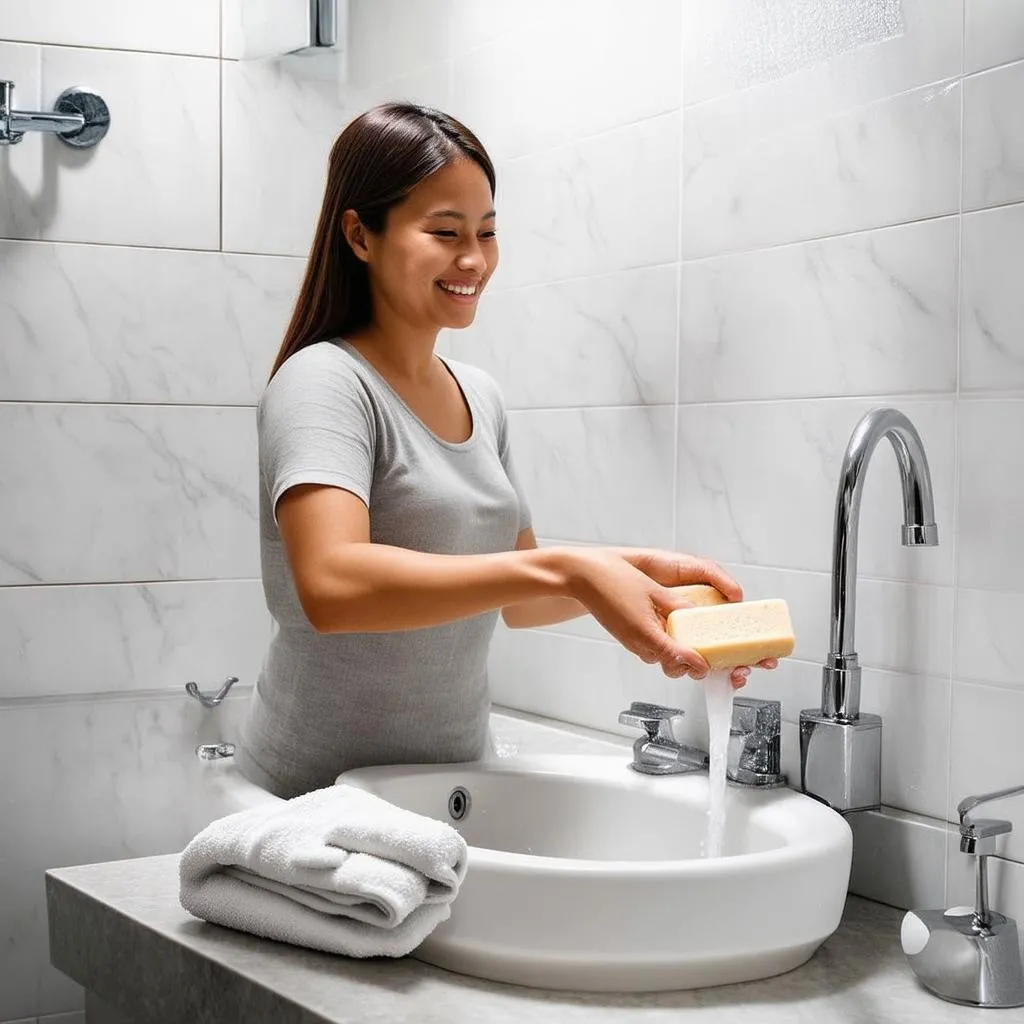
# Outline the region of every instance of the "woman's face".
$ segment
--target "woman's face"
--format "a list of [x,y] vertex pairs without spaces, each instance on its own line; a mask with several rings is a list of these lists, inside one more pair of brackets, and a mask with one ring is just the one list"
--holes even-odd
[[380,235],[364,232],[365,252],[361,257],[369,263],[375,313],[379,316],[381,303],[406,323],[421,329],[464,328],[473,322],[479,297],[498,264],[498,245],[495,233],[495,213],[488,179],[478,164],[470,159],[458,159],[417,184],[404,201],[389,211],[384,231]]

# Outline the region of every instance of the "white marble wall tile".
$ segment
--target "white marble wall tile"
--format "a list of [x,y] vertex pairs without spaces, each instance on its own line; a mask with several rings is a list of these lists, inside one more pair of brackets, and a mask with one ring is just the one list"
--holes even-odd
[[133,0],[131,4],[119,5],[108,0],[0,0],[0,34],[4,39],[69,46],[214,56],[219,55],[219,4],[214,0],[182,0],[172,6],[160,0]]
[[690,401],[830,396],[955,390],[957,358],[957,218],[945,218],[858,234],[684,263],[681,270],[680,399]]
[[[953,685],[951,742],[950,747],[950,784],[947,816],[952,823],[957,821],[956,805],[966,797],[1024,784],[1024,747],[1021,743],[1021,734],[1024,729],[1024,690],[997,688],[955,681]],[[1009,819],[1013,824],[1014,832],[997,840],[997,854],[1024,863],[1024,802],[1018,797],[985,804],[984,817]]]
[[1024,200],[1024,129],[1019,114],[1024,98],[1024,60],[1008,66],[968,77],[964,81],[963,197],[964,209],[975,209]]
[[[742,102],[772,109],[776,117],[783,111],[826,111],[861,105],[958,74],[961,68],[963,0],[903,0],[897,5],[858,0],[838,4],[830,0],[817,0],[797,6],[790,0],[692,0],[684,5],[684,102],[689,105],[743,92]],[[886,16],[896,6],[896,17]]]
[[[1019,935],[1024,922],[1024,864],[998,857],[990,857],[988,861],[989,904],[992,909],[1016,921]],[[976,881],[976,857],[960,853],[958,832],[953,831],[947,838],[948,845],[946,898],[943,907],[948,908],[959,906],[975,907]]]
[[945,829],[926,819],[887,810],[880,812],[862,812],[850,816],[849,821],[854,833],[853,856],[850,891],[863,897],[905,909],[943,906],[947,838]]
[[449,77],[447,65],[396,78],[380,78],[361,87],[341,89],[336,75],[326,74],[316,58],[290,57],[278,60],[225,63],[223,92],[224,172],[224,249],[307,256],[322,202],[329,153],[335,139],[351,121],[369,107],[388,100],[404,100],[439,105],[447,102]]
[[973,400],[960,402],[960,496],[958,549],[960,585],[965,588],[995,590],[1021,594],[1024,571],[1024,545],[1020,537],[1021,510],[1024,506],[1024,447],[1020,444],[1024,433],[1024,401]]
[[954,400],[930,400],[902,397],[889,402],[839,399],[822,401],[776,402],[710,406],[683,406],[679,412],[676,542],[719,561],[830,572],[835,496],[843,456],[856,423],[872,408],[891,405],[906,413],[921,434],[930,465],[940,537],[939,547],[910,549],[901,547],[902,501],[895,458],[890,445],[883,441],[870,463],[865,479],[859,535],[859,567],[862,575],[951,586],[953,562]]
[[[681,51],[679,44],[682,6],[677,0],[648,0],[632,7],[614,0],[566,0],[550,6],[540,32],[533,25],[454,60],[453,112],[468,124],[486,126],[486,141],[493,159],[500,161],[538,152],[677,109],[680,101]],[[528,52],[531,73],[523,75],[523,60]]]
[[[530,26],[540,33],[551,13],[551,4],[546,0],[520,0],[515,4],[499,4],[481,3],[477,0],[450,0],[449,37],[450,52],[454,55],[460,55]],[[572,0],[576,6],[582,8],[587,0]]]
[[346,122],[374,106],[388,102],[408,102],[436,108],[451,114],[451,61],[416,70],[385,81],[373,82],[358,89],[346,88]]
[[532,509],[535,532],[544,536],[614,544],[667,547],[671,542],[672,512],[673,409],[661,406],[642,408],[574,409],[510,413],[510,431],[517,471]]
[[671,262],[678,258],[680,137],[678,114],[668,114],[537,155],[511,161],[499,168],[497,197],[502,245],[502,261],[493,280],[496,286],[510,288]]
[[162,402],[232,404],[253,404],[258,400],[287,323],[303,269],[302,261],[292,258],[16,241],[0,242],[0,399],[19,401]]
[[961,386],[964,390],[998,390],[1024,387],[1024,294],[1020,287],[1020,269],[1024,264],[1024,205],[1013,205],[965,215],[963,219]]
[[[886,580],[862,577],[857,580],[855,647],[863,666],[900,673],[918,673],[937,676],[948,674],[952,649],[953,587],[922,586]],[[831,574],[784,570],[728,563],[724,566],[743,586],[745,599],[750,600],[781,597],[788,602],[796,636],[795,657],[823,665],[829,647]]]
[[502,387],[507,406],[520,409],[606,405],[672,404],[675,399],[677,266],[667,265],[484,295],[473,327],[451,333],[451,352],[455,357],[485,368]]
[[354,115],[345,110],[336,82],[317,78],[303,57],[276,60],[223,63],[223,248],[228,250],[307,256],[323,196],[329,150],[335,138]]
[[349,0],[348,81],[352,88],[358,90],[377,83],[384,82],[446,60],[451,55],[454,36],[450,26],[455,13],[452,0]]
[[[90,150],[73,150],[53,137],[28,139],[4,152],[5,191],[10,190],[2,233],[18,237],[208,249],[219,244],[219,74],[217,61],[201,58],[66,48],[42,47],[40,101],[45,110],[66,87],[84,82],[101,94],[111,109],[111,129],[100,145]],[[159,116],[159,132],[153,125]]]
[[861,708],[882,716],[882,801],[884,805],[936,818],[942,817],[948,794],[948,740],[950,729],[950,676],[933,677],[882,672],[868,669],[863,672]]
[[256,430],[254,410],[183,407],[0,404],[0,479],[17,501],[0,503],[0,584],[130,581],[258,577]]
[[759,247],[953,213],[958,209],[960,194],[960,83],[949,82],[918,89],[853,110],[844,108],[825,115],[817,111],[801,119],[788,114],[773,117],[769,112],[727,99],[688,108],[684,115],[683,256],[689,258]]
[[[236,676],[242,685],[252,685],[259,670],[272,631],[260,580],[213,580],[201,582],[128,585],[0,587],[0,663],[6,667],[0,682],[0,699],[120,691],[167,689],[182,692],[186,681],[195,680],[203,690],[217,690],[228,676]],[[54,623],[59,623],[61,643],[54,643]]]
[[957,596],[957,639],[954,671],[957,678],[967,681],[975,681],[1024,688],[1024,667],[1020,660],[1020,639],[1021,625],[1024,621],[1024,594],[975,590],[960,587]]
[[49,964],[44,876],[47,868],[180,851],[195,832],[190,810],[202,781],[204,764],[195,759],[194,748],[198,743],[234,740],[247,704],[247,695],[232,696],[216,709],[205,709],[182,694],[160,699],[71,702],[0,709],[0,777],[21,781],[5,793],[5,826],[0,837],[0,979],[0,1020],[31,1014],[41,1015],[70,1011],[81,1006],[81,988]]
[[[285,53],[308,45],[310,33],[310,4],[290,0],[221,0],[221,56],[228,60],[249,59],[263,59],[262,55],[268,52]],[[344,45],[337,48],[338,56],[322,52],[315,54],[315,59],[333,62],[344,57]]]
[[966,0],[966,37],[965,66],[969,73],[1024,58],[1024,6],[1017,0]]

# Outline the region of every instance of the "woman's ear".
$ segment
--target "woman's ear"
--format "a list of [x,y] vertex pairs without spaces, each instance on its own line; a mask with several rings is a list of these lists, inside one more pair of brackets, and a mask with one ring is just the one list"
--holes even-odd
[[367,240],[367,233],[355,210],[350,209],[343,212],[342,220],[342,230],[349,245],[357,258],[364,262],[369,262],[370,255]]

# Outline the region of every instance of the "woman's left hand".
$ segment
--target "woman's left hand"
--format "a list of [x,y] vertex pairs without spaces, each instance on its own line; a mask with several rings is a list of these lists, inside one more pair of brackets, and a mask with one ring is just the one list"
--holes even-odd
[[[746,666],[742,666],[732,670],[730,677],[734,689],[742,688],[746,684],[750,671],[750,667]],[[771,670],[777,668],[779,659],[773,658],[761,660],[755,667]]]
[[[714,587],[730,601],[743,601],[743,592],[741,586],[715,562],[685,554],[654,549],[624,548],[615,550],[637,568],[662,585],[672,587],[704,583]],[[751,670],[749,666],[741,666],[733,669],[730,676],[733,687],[737,689],[745,686]],[[770,670],[777,668],[779,659],[769,658],[758,663],[755,667]]]

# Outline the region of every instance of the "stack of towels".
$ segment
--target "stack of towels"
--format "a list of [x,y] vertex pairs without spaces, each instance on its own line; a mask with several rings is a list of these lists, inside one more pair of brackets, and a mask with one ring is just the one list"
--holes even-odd
[[283,802],[259,806],[215,820],[192,840],[180,856],[180,903],[187,912],[204,920],[276,940],[353,957],[404,956],[417,947],[449,914],[467,868],[468,849],[464,839],[448,824],[411,812],[355,787],[341,783]]

